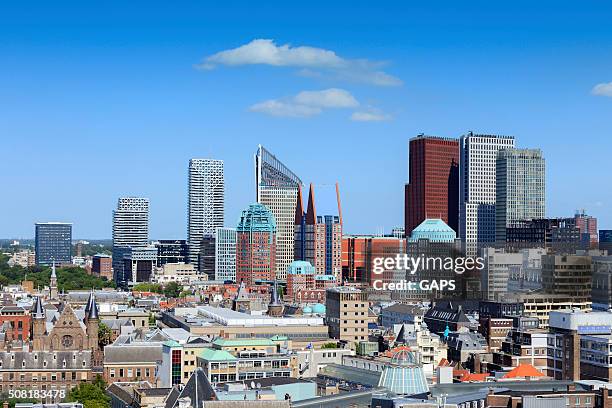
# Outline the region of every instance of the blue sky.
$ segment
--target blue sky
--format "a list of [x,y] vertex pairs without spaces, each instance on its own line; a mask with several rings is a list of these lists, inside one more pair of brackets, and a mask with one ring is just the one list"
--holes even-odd
[[34,221],[73,221],[75,238],[110,238],[111,212],[119,195],[147,196],[151,201],[151,238],[185,238],[187,164],[190,157],[211,157],[226,160],[226,224],[234,226],[241,210],[254,200],[253,154],[260,142],[309,183],[340,183],[345,229],[349,233],[371,233],[403,224],[403,186],[407,179],[407,140],[419,133],[456,137],[468,131],[515,135],[519,147],[542,147],[547,161],[547,213],[551,216],[571,215],[577,207],[600,218],[600,227],[612,228],[610,175],[606,169],[612,154],[612,30],[612,5],[596,1],[489,2],[389,2],[383,7],[374,7],[372,2],[306,2],[301,7],[273,1],[263,3],[226,1],[214,6],[199,2],[105,2],[95,6],[81,2],[4,2],[0,7],[0,181],[4,189],[0,199],[0,237],[32,237]]

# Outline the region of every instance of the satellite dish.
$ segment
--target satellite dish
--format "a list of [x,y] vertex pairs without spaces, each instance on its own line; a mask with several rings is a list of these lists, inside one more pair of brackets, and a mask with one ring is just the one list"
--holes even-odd
[[250,383],[251,389],[255,389],[255,385],[254,381],[250,381],[252,382]]
[[258,382],[256,385],[256,388],[259,389],[261,388],[261,383]]

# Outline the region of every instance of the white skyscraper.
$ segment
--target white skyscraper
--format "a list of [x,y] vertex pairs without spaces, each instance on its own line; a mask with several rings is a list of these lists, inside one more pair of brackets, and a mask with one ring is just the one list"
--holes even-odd
[[256,194],[257,202],[264,205],[270,209],[276,221],[277,232],[276,253],[276,279],[286,280],[287,268],[294,259],[294,247],[295,237],[294,230],[297,202],[298,186],[302,184],[300,179],[271,153],[260,145],[255,156]]
[[204,159],[190,159],[189,164],[188,187],[188,227],[187,234],[189,250],[189,262],[197,265],[200,251],[200,244],[205,234],[214,234],[216,229],[224,225],[224,164],[222,160]]
[[215,251],[215,280],[230,281],[236,281],[236,246],[237,234],[235,228],[216,228]]
[[461,137],[460,146],[460,160],[459,235],[466,248],[466,253],[471,256],[475,255],[479,248],[490,245],[495,242],[496,173],[496,162],[498,151],[503,149],[514,148],[514,138],[510,136],[481,135],[470,133]]
[[148,244],[149,234],[149,198],[127,197],[118,198],[117,209],[113,211],[113,248],[112,261],[115,281],[120,285],[126,282],[124,278],[123,256],[128,253],[131,247],[144,246]]

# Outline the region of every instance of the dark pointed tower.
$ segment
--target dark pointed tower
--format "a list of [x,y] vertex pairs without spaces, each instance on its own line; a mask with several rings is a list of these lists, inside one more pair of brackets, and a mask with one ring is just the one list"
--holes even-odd
[[305,221],[307,225],[315,225],[317,221],[316,218],[316,212],[314,192],[314,186],[311,182],[309,189],[309,194],[307,207],[306,216],[305,215],[306,220]]
[[86,326],[87,336],[88,336],[89,348],[94,350],[98,350],[98,341],[99,323],[100,321],[99,316],[99,312],[98,308],[93,291],[92,291],[88,299],[87,304],[85,308],[85,317],[84,322]]
[[46,331],[46,317],[45,310],[42,303],[41,297],[39,295],[36,299],[32,313],[32,346],[34,351],[43,350],[44,346],[44,338]]
[[295,214],[294,229],[294,260],[304,260],[305,254],[305,215],[304,210],[302,192],[302,188],[300,184],[298,188],[296,210]]

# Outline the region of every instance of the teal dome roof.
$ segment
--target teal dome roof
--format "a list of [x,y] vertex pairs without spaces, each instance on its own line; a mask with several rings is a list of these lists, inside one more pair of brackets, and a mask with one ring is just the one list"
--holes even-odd
[[315,269],[310,262],[305,261],[301,261],[297,260],[299,261],[294,261],[290,263],[287,269],[287,273],[291,275],[311,275],[315,274],[316,270]]
[[326,312],[326,306],[322,304],[315,304],[312,309],[315,314],[325,314]]
[[243,210],[237,226],[237,232],[276,232],[276,222],[273,214],[265,205],[258,203],[250,204],[247,209]]
[[456,237],[456,232],[441,219],[426,219],[414,229],[411,234],[410,240],[415,241],[419,239],[428,239],[434,242],[442,242],[453,241]]

